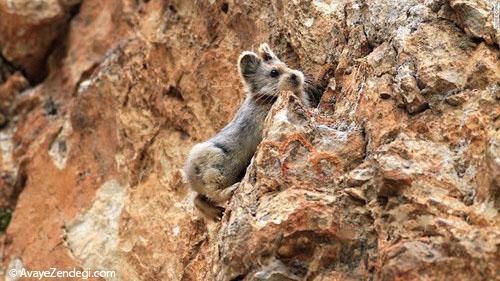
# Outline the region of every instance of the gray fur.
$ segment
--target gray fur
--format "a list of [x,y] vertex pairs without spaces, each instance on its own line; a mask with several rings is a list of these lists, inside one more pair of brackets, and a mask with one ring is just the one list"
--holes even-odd
[[[188,156],[185,167],[187,178],[192,188],[199,193],[194,204],[207,215],[216,219],[221,215],[220,207],[215,206],[222,203],[229,199],[243,176],[261,140],[264,120],[274,101],[282,90],[290,90],[299,95],[303,94],[304,77],[301,72],[290,69],[280,61],[271,62],[264,60],[263,54],[268,54],[269,48],[266,44],[262,44],[259,50],[260,57],[252,52],[244,52],[239,56],[238,67],[240,75],[247,92],[247,96],[234,117],[230,123],[210,139],[193,147]],[[271,76],[271,71],[277,71],[280,75],[276,77]]]
[[[306,76],[303,89],[303,93],[299,96],[303,99],[304,104],[310,107],[317,107],[321,99],[326,86],[310,77]],[[272,51],[266,43],[260,45],[259,50],[259,55],[267,64],[271,65],[284,64]]]

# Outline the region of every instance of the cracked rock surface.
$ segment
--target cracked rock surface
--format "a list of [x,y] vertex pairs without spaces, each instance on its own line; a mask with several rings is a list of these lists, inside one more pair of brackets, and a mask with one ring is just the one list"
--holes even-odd
[[[491,1],[417,0],[390,1],[372,0],[308,1],[304,0],[252,1],[117,0],[49,1],[0,0],[0,208],[14,208],[11,224],[0,237],[3,275],[10,269],[45,270],[50,268],[114,270],[117,276],[107,280],[315,280],[498,280],[500,264],[500,49],[500,31],[494,28]],[[194,194],[183,180],[182,167],[189,148],[219,131],[231,118],[245,95],[235,66],[240,51],[255,50],[261,42],[268,42],[279,57],[313,77],[324,79],[328,86],[317,109],[305,107],[294,94],[283,92],[266,118],[263,140],[220,222],[206,221],[193,207]]]

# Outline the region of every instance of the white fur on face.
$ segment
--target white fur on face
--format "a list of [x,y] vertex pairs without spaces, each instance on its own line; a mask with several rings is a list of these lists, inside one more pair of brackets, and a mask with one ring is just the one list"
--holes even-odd
[[[300,71],[290,69],[276,57],[266,44],[262,44],[259,48],[259,53],[260,57],[256,54],[252,52],[243,52],[239,58],[238,65],[241,77],[248,91],[252,94],[264,96],[278,96],[279,92],[283,90],[290,90],[299,93],[303,87],[304,77]],[[296,81],[292,81],[290,78],[294,73],[297,78]],[[277,72],[279,76],[272,76],[273,71]],[[262,57],[268,57],[268,61],[264,61]]]

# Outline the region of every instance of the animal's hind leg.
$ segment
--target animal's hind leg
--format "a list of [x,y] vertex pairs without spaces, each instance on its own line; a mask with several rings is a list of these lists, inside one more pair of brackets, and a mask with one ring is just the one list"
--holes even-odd
[[229,200],[232,196],[234,192],[238,187],[240,183],[241,182],[238,182],[230,186],[219,191],[218,194],[217,198],[213,198],[216,203],[223,203]]
[[207,217],[215,221],[219,221],[221,219],[224,212],[224,208],[215,205],[208,199],[203,195],[199,194],[195,197],[194,202],[194,204],[198,210],[204,214]]

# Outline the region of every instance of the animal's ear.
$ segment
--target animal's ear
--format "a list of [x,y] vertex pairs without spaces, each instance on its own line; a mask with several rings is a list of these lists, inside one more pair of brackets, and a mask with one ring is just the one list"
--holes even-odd
[[280,61],[279,60],[275,54],[272,51],[267,43],[263,43],[259,46],[258,51],[258,53],[261,59],[266,62],[276,61]]
[[261,62],[261,59],[254,53],[253,52],[245,51],[240,56],[238,61],[238,65],[240,73],[243,77],[250,75],[255,73],[257,69]]

